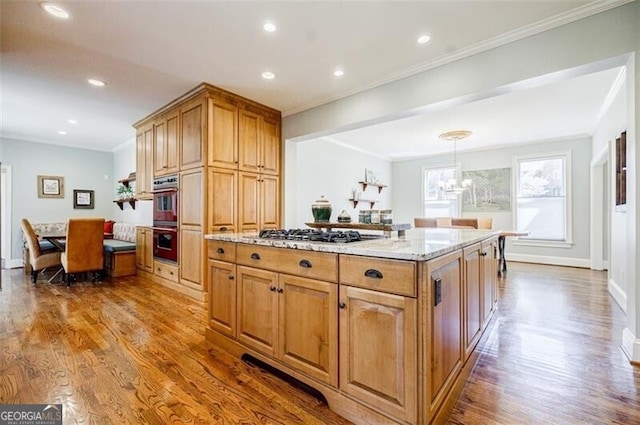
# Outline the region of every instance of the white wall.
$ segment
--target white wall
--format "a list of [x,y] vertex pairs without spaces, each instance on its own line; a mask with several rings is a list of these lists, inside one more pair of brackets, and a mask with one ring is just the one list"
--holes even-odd
[[[14,264],[22,258],[22,247],[20,225],[20,219],[26,218],[33,223],[50,222],[65,222],[71,217],[104,217],[108,219],[114,216],[113,195],[113,153],[58,146],[54,145],[3,139],[2,163],[12,167],[12,197],[11,201],[12,220],[11,227],[12,237],[10,258]],[[37,175],[64,176],[64,198],[60,199],[38,198]],[[74,189],[94,190],[94,209],[73,209],[73,193]]]
[[[116,190],[119,184],[117,181],[128,177],[131,172],[136,171],[136,152],[135,139],[132,139],[117,147],[114,151],[114,167],[113,192],[115,200]],[[138,225],[149,226],[152,224],[152,200],[143,200],[137,202],[134,209],[127,203],[123,203],[123,211],[116,206],[114,212],[114,220],[130,223]],[[135,190],[136,181],[131,183]]]
[[375,187],[368,186],[365,195],[367,199],[375,198],[380,200],[372,209],[390,209],[393,186],[391,179],[391,162],[386,160],[353,150],[326,140],[317,139],[303,142],[289,142],[285,155],[286,172],[285,203],[285,228],[305,228],[304,222],[314,222],[310,206],[322,195],[332,203],[332,212],[331,221],[337,221],[337,217],[343,209],[351,215],[352,221],[357,222],[359,209],[371,209],[368,202],[359,202],[356,208],[350,200],[352,188],[362,191],[363,187],[358,182],[364,180],[364,169],[373,169],[380,183],[389,185],[379,193]]
[[[515,246],[507,239],[507,251],[511,260],[531,261],[543,263],[561,264],[588,267],[589,251],[589,165],[591,157],[591,140],[587,138],[578,139],[540,143],[528,143],[522,146],[467,152],[458,152],[458,161],[462,171],[503,168],[512,168],[513,156],[529,155],[570,150],[572,154],[572,204],[574,213],[572,220],[574,245],[569,248],[562,248],[523,246]],[[392,182],[402,182],[402,188],[395,186],[392,204],[395,215],[400,221],[413,223],[413,218],[423,216],[421,199],[423,167],[451,166],[451,155],[422,158],[404,161],[396,161],[392,163]],[[493,217],[493,229],[515,230],[514,211],[487,213],[466,213],[462,216]],[[512,180],[515,175],[512,169]]]

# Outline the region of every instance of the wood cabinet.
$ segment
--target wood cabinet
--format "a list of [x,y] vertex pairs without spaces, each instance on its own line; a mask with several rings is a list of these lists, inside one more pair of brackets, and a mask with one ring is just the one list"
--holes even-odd
[[271,228],[278,228],[280,223],[280,182],[279,177],[275,176],[252,173],[238,172],[238,231],[242,232],[249,231],[254,231]]
[[179,170],[179,126],[180,112],[176,109],[165,114],[156,120],[154,127],[154,174],[156,177],[169,174],[176,174]]
[[205,161],[207,139],[203,136],[206,134],[206,126],[205,99],[201,96],[185,104],[181,105],[180,110],[181,123],[180,140],[180,169],[183,170],[203,166]]
[[209,281],[208,290],[209,295],[208,314],[209,326],[213,329],[221,333],[235,338],[237,334],[236,320],[237,292],[236,265],[231,263],[208,259],[208,277]]
[[348,286],[340,285],[340,316],[339,320],[340,338],[340,389],[350,395],[364,402],[374,406],[404,421],[415,422],[417,406],[417,378],[416,299]]
[[209,233],[225,232],[235,232],[237,228],[237,182],[238,172],[230,169],[217,168],[209,167],[208,174],[208,181],[207,186],[210,193],[207,210],[208,214],[208,224],[207,228]]
[[146,272],[153,273],[153,230],[149,227],[136,227],[136,265],[138,269]]
[[280,147],[281,143],[280,134],[280,121],[276,120],[245,110],[240,110],[239,115],[239,128],[238,141],[239,160],[238,169],[241,171],[275,175],[279,175],[280,171]]
[[238,166],[238,108],[234,105],[218,99],[209,99],[208,110],[211,142],[209,150],[209,154],[208,165],[213,167],[237,170]]
[[484,299],[482,280],[482,251],[480,243],[476,243],[463,249],[463,292],[462,296],[463,302],[463,343],[465,351],[465,360],[470,355],[479,339],[482,329],[483,316],[482,311]]
[[180,201],[179,221],[180,225],[179,236],[179,258],[180,284],[199,291],[204,291],[202,277],[206,259],[205,254],[203,228],[204,204],[206,200],[204,191],[205,181],[203,174],[203,168],[198,168],[180,173],[179,183],[180,187],[179,193]]
[[141,200],[145,199],[147,200],[152,198],[153,160],[153,123],[148,123],[141,126],[137,129],[136,140],[136,198]]
[[462,252],[459,250],[426,262],[423,266],[425,279],[422,286],[424,292],[421,297],[423,307],[421,320],[426,324],[421,342],[421,353],[425,360],[423,375],[425,379],[422,392],[424,399],[421,403],[424,407],[424,423],[430,423],[444,403],[449,392],[455,382],[464,362],[463,354],[462,333],[463,328],[462,317]]

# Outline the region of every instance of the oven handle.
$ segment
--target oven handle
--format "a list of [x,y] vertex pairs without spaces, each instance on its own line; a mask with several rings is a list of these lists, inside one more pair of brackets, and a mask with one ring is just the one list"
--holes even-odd
[[153,194],[158,194],[172,192],[178,192],[178,188],[165,188],[167,189],[163,189],[153,190],[150,192]]
[[151,227],[152,230],[162,231],[166,231],[176,233],[178,232],[178,229],[176,228],[158,227]]

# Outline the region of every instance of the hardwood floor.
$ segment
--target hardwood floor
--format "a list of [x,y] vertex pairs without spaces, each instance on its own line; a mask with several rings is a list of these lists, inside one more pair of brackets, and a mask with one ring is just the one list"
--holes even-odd
[[[123,278],[101,284],[77,283],[70,288],[46,284],[42,279],[33,287],[21,269],[3,270],[0,298],[0,403],[63,403],[64,424],[152,424],[181,423],[220,424],[349,424],[314,398],[258,368],[227,355],[204,341],[205,310],[184,296],[140,279]],[[450,418],[450,424],[640,424],[640,369],[631,366],[619,347],[625,317],[606,292],[605,274],[581,269],[510,263],[507,278],[501,281],[499,309],[479,348],[479,359]]]

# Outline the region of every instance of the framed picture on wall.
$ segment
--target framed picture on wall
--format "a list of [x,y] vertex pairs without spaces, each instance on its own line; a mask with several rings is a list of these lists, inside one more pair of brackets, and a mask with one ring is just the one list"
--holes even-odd
[[59,176],[41,176],[37,176],[38,186],[38,198],[64,198],[64,178]]
[[74,190],[74,209],[94,209],[94,190]]

